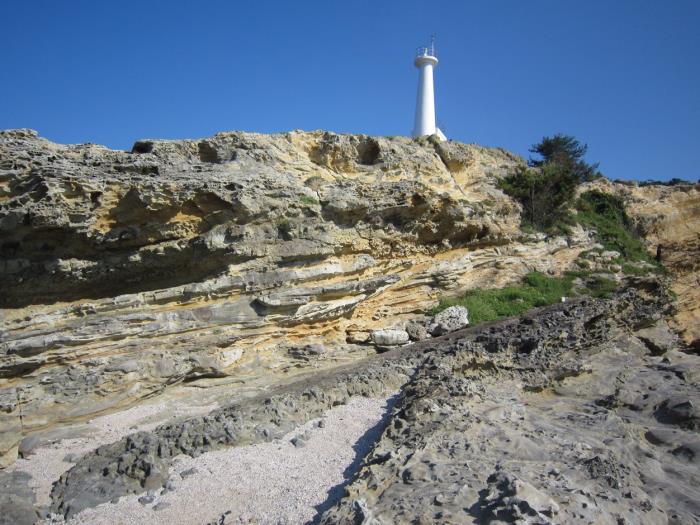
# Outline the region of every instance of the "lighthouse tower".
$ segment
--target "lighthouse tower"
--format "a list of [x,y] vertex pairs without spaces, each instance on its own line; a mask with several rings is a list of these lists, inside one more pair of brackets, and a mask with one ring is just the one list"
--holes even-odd
[[445,135],[437,128],[436,124],[434,94],[433,71],[438,62],[436,55],[434,41],[434,36],[431,40],[431,46],[418,48],[414,63],[419,70],[419,77],[414,127],[412,135],[415,137],[428,136],[437,134],[440,140],[446,140]]

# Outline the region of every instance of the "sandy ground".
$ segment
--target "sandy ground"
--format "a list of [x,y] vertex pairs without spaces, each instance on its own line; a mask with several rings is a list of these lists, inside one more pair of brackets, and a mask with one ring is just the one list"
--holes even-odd
[[[123,497],[118,502],[105,504],[82,512],[66,523],[70,525],[166,524],[203,524],[215,521],[225,514],[225,523],[298,524],[309,522],[343,493],[343,486],[354,468],[369,450],[381,431],[381,422],[391,400],[380,399],[352,398],[348,404],[328,411],[323,418],[313,420],[299,427],[281,439],[271,442],[210,452],[196,458],[179,456],[170,472],[169,482],[173,490],[158,491],[150,503],[142,504],[138,499],[144,495]],[[302,446],[295,446],[291,440],[302,437]],[[60,518],[46,523],[65,523]]]
[[[83,425],[74,426],[73,432],[87,437],[60,439],[38,448],[26,459],[19,458],[10,468],[11,470],[22,471],[32,475],[29,486],[35,490],[38,505],[45,506],[49,504],[49,497],[52,485],[61,475],[75,464],[73,460],[103,444],[114,442],[129,434],[142,430],[148,431],[163,423],[164,418],[190,417],[211,412],[217,405],[198,405],[178,406],[173,401],[139,405],[126,410],[96,418]],[[72,431],[67,429],[68,434]]]

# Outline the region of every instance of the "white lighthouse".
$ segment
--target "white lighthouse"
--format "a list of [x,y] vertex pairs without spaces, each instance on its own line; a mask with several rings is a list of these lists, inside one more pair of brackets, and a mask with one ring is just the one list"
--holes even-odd
[[433,36],[430,47],[422,47],[418,49],[414,62],[415,66],[419,69],[419,77],[415,117],[414,127],[412,135],[416,137],[436,135],[442,140],[446,140],[445,135],[437,128],[436,123],[434,93],[433,71],[438,62],[435,51],[434,40]]

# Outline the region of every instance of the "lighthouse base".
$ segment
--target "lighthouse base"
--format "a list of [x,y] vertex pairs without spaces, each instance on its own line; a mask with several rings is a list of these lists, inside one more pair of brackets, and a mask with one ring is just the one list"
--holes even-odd
[[446,136],[439,128],[435,128],[435,132],[431,134],[421,133],[423,134],[414,132],[412,135],[413,138],[425,137],[432,136],[436,136],[440,142],[448,140]]

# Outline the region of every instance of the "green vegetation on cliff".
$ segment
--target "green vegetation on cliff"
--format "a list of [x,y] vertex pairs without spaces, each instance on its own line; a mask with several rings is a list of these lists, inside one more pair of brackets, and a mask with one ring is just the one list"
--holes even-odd
[[[577,189],[581,183],[600,177],[596,164],[588,164],[583,159],[588,147],[573,137],[559,134],[552,137],[544,137],[540,143],[533,145],[529,151],[538,155],[537,159],[530,158],[527,167],[520,166],[500,181],[499,186],[506,193],[522,204],[522,228],[526,231],[532,229],[554,234],[569,233],[571,226],[577,223],[596,232],[596,237],[606,250],[619,252],[621,256],[612,262],[621,266],[623,273],[631,275],[645,275],[649,270],[658,271],[662,268],[647,252],[644,244],[625,211],[624,204],[619,197],[597,190],[586,191],[576,199]],[[589,261],[581,260],[579,266],[583,269],[590,267]]]
[[[580,271],[564,273],[562,277],[550,277],[538,272],[529,273],[521,283],[498,289],[471,290],[461,297],[443,299],[432,312],[436,313],[454,304],[468,307],[471,324],[475,324],[521,314],[534,307],[544,306],[560,301],[562,297],[584,294],[596,297],[609,297],[618,283],[605,275],[622,271],[625,275],[646,275],[650,271],[659,272],[663,268],[647,253],[644,244],[626,212],[623,201],[618,197],[598,190],[586,191],[576,199],[579,184],[601,177],[596,164],[588,164],[583,160],[588,147],[573,137],[559,134],[551,137],[545,137],[528,151],[539,157],[529,159],[528,166],[519,166],[500,181],[499,186],[506,193],[522,204],[522,230],[537,230],[555,234],[568,233],[573,225],[577,223],[594,232],[602,247],[582,253],[577,262]],[[619,256],[605,256],[605,252],[618,252]],[[598,263],[585,258],[591,255]]]
[[[577,211],[576,220],[585,227],[596,231],[598,240],[606,250],[614,250],[619,252],[623,261],[642,261],[651,263],[655,262],[648,254],[641,239],[634,229],[625,211],[624,206],[620,198],[604,192],[594,190],[583,193],[576,203]],[[624,265],[630,267],[629,263]]]
[[477,324],[498,319],[504,317],[519,315],[534,307],[545,306],[560,301],[562,296],[570,295],[575,276],[567,275],[561,278],[550,277],[538,272],[532,272],[526,276],[521,284],[513,285],[498,289],[488,289],[470,290],[463,297],[443,299],[433,312],[436,313],[450,306],[459,305],[468,307],[470,324]]
[[[551,277],[539,272],[531,272],[524,277],[521,283],[502,288],[469,290],[461,297],[442,299],[431,313],[435,314],[451,306],[459,305],[464,306],[469,310],[469,321],[473,325],[522,314],[535,307],[547,306],[558,302],[564,297],[584,294],[600,298],[608,298],[618,284],[613,280],[587,272],[567,272],[561,277]],[[581,279],[579,287],[574,286],[577,278]]]
[[597,164],[591,165],[582,160],[588,148],[572,136],[558,134],[552,137],[544,137],[540,143],[533,145],[529,151],[538,155],[539,159],[529,158],[528,167],[520,166],[511,174],[501,180],[499,185],[503,191],[520,202],[523,208],[522,215],[523,226],[550,232],[564,232],[573,221],[569,209],[574,198],[577,186],[582,182],[598,177]]

